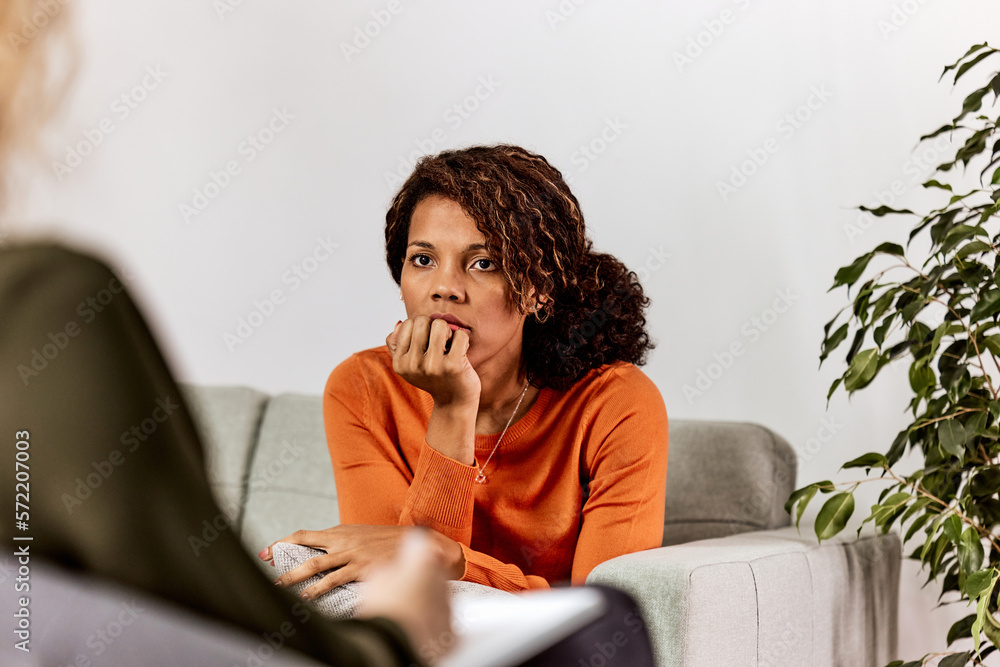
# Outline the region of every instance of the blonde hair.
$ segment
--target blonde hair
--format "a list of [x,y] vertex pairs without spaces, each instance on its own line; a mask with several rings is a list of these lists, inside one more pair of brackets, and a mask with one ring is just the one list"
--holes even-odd
[[19,154],[29,155],[37,151],[40,132],[62,99],[74,72],[72,56],[59,62],[57,47],[66,47],[65,54],[71,54],[75,46],[65,28],[67,24],[68,0],[0,0],[0,211],[6,210],[10,192],[10,171],[14,158]]

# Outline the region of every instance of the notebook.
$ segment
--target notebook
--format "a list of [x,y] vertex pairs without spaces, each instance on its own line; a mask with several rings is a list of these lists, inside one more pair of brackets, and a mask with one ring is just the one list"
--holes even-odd
[[598,591],[585,587],[569,587],[540,591],[529,591],[506,598],[486,598],[457,600],[452,606],[452,624],[458,638],[454,646],[437,664],[441,667],[506,667],[516,665],[548,648],[606,613],[607,603]]

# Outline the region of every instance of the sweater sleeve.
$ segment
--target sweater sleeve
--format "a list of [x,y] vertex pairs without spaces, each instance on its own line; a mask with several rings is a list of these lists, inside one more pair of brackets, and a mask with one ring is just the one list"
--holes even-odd
[[533,589],[544,589],[550,587],[549,582],[541,576],[526,574],[519,568],[512,564],[507,564],[482,552],[476,551],[470,548],[465,544],[461,544],[466,562],[465,572],[461,580],[480,584],[512,592]]
[[363,368],[354,355],[338,365],[328,379],[323,403],[324,423],[335,479],[341,524],[401,525],[423,526],[437,531],[467,546],[471,541],[473,506],[473,486],[476,469],[449,458],[436,451],[423,440],[415,445],[420,454],[412,468],[401,447],[390,435],[388,428],[368,428],[379,420],[372,414],[370,389]]
[[517,567],[470,548],[474,505],[473,487],[476,470],[439,453],[422,440],[419,444],[419,458],[412,472],[400,450],[384,429],[371,429],[369,394],[361,369],[348,359],[332,372],[324,395],[324,423],[335,476],[341,524],[401,525],[424,526],[443,534],[461,544],[466,561],[464,580],[512,591],[550,586],[543,577],[525,574]]
[[616,370],[602,391],[588,422],[593,424],[594,441],[585,456],[589,475],[589,495],[583,505],[581,527],[572,567],[572,584],[582,584],[595,566],[617,556],[662,546],[665,506],[665,491],[668,447],[668,428],[666,408],[661,395],[654,383],[640,369],[630,366]]

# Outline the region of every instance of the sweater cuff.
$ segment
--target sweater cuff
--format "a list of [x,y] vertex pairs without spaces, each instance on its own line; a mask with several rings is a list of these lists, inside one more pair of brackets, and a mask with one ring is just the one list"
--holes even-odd
[[436,528],[440,526],[462,529],[471,528],[473,517],[474,501],[473,486],[477,470],[476,466],[468,466],[443,455],[424,441],[411,485],[411,494],[408,499],[411,513],[431,522],[427,527]]

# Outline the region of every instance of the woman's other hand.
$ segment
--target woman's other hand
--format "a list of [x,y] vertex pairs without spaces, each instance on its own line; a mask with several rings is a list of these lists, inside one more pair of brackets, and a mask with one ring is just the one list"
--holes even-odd
[[[366,581],[372,574],[374,568],[397,557],[406,534],[413,529],[407,526],[350,525],[340,525],[323,531],[300,530],[278,541],[309,546],[326,552],[303,563],[274,580],[275,584],[285,587],[304,581],[315,575],[328,570],[333,571],[299,594],[305,599],[312,599],[338,586],[355,581]],[[464,557],[460,544],[435,531],[428,531],[429,540],[446,577],[457,579],[463,576],[465,568]],[[273,562],[271,549],[272,544],[258,554],[261,559]]]
[[435,406],[450,407],[478,407],[481,388],[480,378],[466,356],[470,342],[468,331],[460,328],[453,330],[445,320],[439,319],[432,320],[429,316],[419,316],[399,322],[386,339],[386,344],[392,354],[394,371],[412,385],[428,392],[434,398]]

